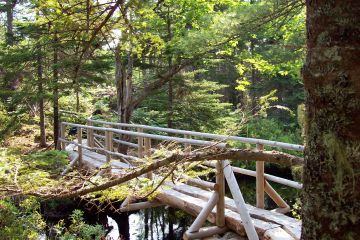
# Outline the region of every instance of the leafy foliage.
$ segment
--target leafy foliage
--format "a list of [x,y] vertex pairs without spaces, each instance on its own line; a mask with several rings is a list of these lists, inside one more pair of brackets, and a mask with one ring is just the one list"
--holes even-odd
[[[45,234],[45,230],[47,225],[40,212],[40,204],[35,197],[31,197],[20,201],[20,204],[16,205],[9,199],[0,200],[0,232],[2,239],[25,239],[34,240],[39,239],[39,237]],[[60,220],[54,227],[57,239],[66,240],[87,240],[100,239],[105,236],[105,231],[101,225],[90,225],[85,223],[83,217],[83,212],[79,210],[74,210],[70,217],[71,223],[69,227],[65,227],[64,220]]]
[[46,225],[42,217],[39,212],[40,208],[39,204],[35,198],[27,198],[20,203],[18,207],[13,204],[9,199],[0,200],[0,234],[3,239],[37,239],[43,231]]
[[70,217],[71,221],[70,227],[66,228],[65,229],[64,223],[65,222],[61,221],[56,225],[55,224],[55,229],[60,240],[84,240],[103,239],[101,238],[105,236],[105,231],[102,226],[97,224],[95,225],[90,225],[85,223],[83,217],[83,212],[80,210],[75,209],[77,210],[74,210]]

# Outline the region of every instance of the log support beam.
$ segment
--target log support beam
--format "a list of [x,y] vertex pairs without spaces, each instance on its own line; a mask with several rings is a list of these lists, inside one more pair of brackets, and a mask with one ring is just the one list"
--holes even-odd
[[223,227],[213,226],[212,227],[208,227],[200,228],[199,231],[195,232],[185,232],[183,239],[188,240],[197,239],[201,239],[213,236],[218,234],[222,234],[229,230],[227,227]]
[[144,201],[146,202],[133,203],[129,203],[124,206],[120,208],[120,212],[138,211],[139,210],[151,208],[160,206],[165,205],[161,203],[156,201]]
[[286,213],[290,211],[290,207],[282,198],[272,187],[266,180],[265,182],[265,191],[273,201],[277,204],[279,208],[275,209],[275,211],[282,213]]
[[230,162],[228,161],[224,161],[224,174],[232,195],[239,214],[243,222],[244,227],[248,238],[250,240],[258,240],[259,238],[256,231],[249,213],[248,211],[243,197],[236,179],[231,167]]
[[199,230],[202,226],[206,220],[208,216],[211,212],[214,207],[215,207],[217,203],[219,198],[219,194],[216,192],[215,191],[207,203],[201,211],[193,223],[189,228],[187,232],[189,232],[190,233],[199,231]]

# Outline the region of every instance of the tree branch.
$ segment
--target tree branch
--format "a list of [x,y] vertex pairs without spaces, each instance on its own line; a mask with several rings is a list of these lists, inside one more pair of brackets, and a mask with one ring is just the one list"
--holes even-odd
[[293,165],[302,165],[304,161],[303,158],[280,152],[274,151],[260,151],[252,150],[230,149],[212,149],[207,152],[198,152],[187,154],[175,154],[142,167],[124,175],[118,178],[96,186],[80,189],[59,194],[60,193],[49,193],[49,189],[43,190],[47,193],[42,193],[41,191],[23,192],[24,195],[32,195],[49,199],[59,199],[79,197],[90,193],[107,189],[131,180],[144,174],[166,166],[172,163],[187,162],[191,162],[209,160],[245,160],[262,161],[284,165],[290,166]]

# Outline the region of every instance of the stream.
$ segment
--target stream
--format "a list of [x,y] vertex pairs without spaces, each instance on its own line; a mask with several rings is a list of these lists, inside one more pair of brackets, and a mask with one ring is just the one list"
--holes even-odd
[[[68,211],[62,210],[63,216],[71,213],[72,209],[78,208],[84,211],[84,218],[87,224],[101,224],[106,227],[107,231],[106,240],[112,240],[124,239],[137,240],[143,239],[150,240],[182,239],[182,235],[195,219],[183,211],[166,206],[126,213],[119,213],[108,211],[98,213],[92,209],[87,208],[82,204],[78,203],[74,205],[70,204]],[[246,202],[255,206],[256,198],[256,185],[255,178],[242,175],[237,177],[238,182],[243,195]],[[270,182],[273,187],[291,207],[295,204],[296,199],[300,197],[300,191],[289,187]],[[276,208],[276,204],[265,194],[265,209],[271,209]],[[47,216],[47,221],[56,222],[56,216],[52,219]],[[227,195],[231,198],[231,194],[227,191]],[[286,215],[292,216],[292,212]],[[51,237],[42,239],[52,239]],[[284,176],[288,178],[289,176]]]

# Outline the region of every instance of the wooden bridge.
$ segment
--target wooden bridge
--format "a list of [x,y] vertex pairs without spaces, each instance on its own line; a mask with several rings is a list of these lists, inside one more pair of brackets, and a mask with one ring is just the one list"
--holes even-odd
[[[184,239],[199,239],[232,231],[251,240],[260,239],[292,240],[300,239],[301,229],[301,222],[283,214],[290,211],[290,207],[272,187],[269,182],[275,182],[295,188],[301,189],[303,184],[264,173],[264,162],[256,161],[256,171],[231,166],[230,161],[214,161],[210,159],[202,164],[216,169],[216,183],[183,176],[186,181],[177,182],[165,181],[154,200],[142,202],[134,202],[130,196],[122,203],[120,211],[132,211],[162,205],[168,205],[182,210],[196,217],[193,223],[184,234]],[[255,145],[258,151],[262,151],[264,146],[268,146],[299,151],[303,151],[303,146],[266,140],[221,135],[134,124],[117,123],[88,119],[86,125],[65,122],[61,122],[61,136],[59,140],[62,149],[70,153],[71,161],[64,174],[76,164],[89,168],[100,168],[105,164],[111,164],[111,174],[116,175],[144,163],[146,156],[150,156],[158,144],[165,141],[180,144],[185,152],[190,153],[192,149],[201,146],[205,146],[221,148],[227,148],[226,141],[235,141]],[[235,177],[234,173],[256,177],[256,207],[246,204]],[[266,192],[279,207],[273,210],[264,210],[264,196]],[[120,144],[136,150],[129,151],[128,155],[121,154],[115,150]],[[67,136],[68,128],[77,128],[77,138]],[[230,190],[232,198],[225,197],[225,186],[226,182]],[[148,173],[145,177],[152,179],[160,179],[155,173]],[[210,227],[203,227],[206,220],[214,225]],[[129,141],[123,141],[121,136],[128,136]],[[101,174],[110,170],[101,170]],[[173,134],[168,137],[164,134]]]

